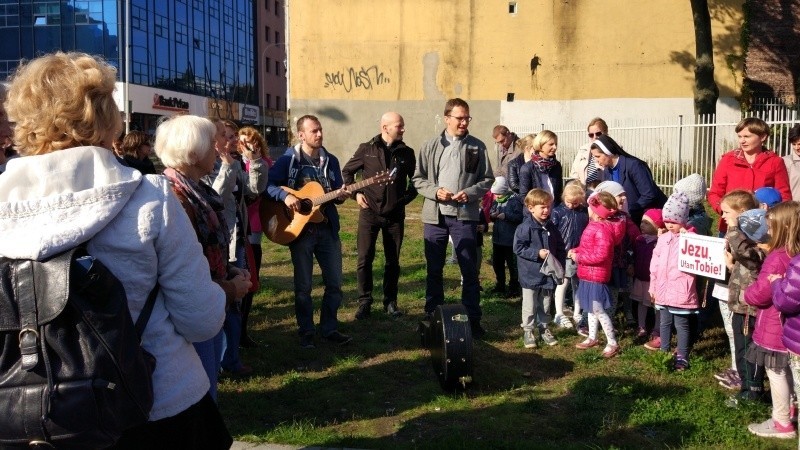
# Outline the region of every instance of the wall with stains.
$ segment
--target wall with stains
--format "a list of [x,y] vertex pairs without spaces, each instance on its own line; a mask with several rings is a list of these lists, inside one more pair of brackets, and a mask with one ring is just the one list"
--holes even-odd
[[[690,2],[683,0],[584,0],[516,1],[516,13],[509,13],[509,1],[487,0],[395,0],[383,2],[351,0],[345,3],[323,0],[291,0],[289,4],[289,57],[291,113],[294,118],[309,112],[321,116],[327,147],[344,159],[350,156],[359,143],[378,133],[377,119],[387,110],[396,110],[405,116],[407,127],[406,142],[417,149],[422,141],[440,130],[444,100],[458,95],[470,103],[475,122],[469,128],[479,137],[491,142],[490,129],[498,122],[539,124],[561,119],[587,120],[596,115],[622,120],[628,117],[662,117],[665,112],[692,115],[694,39]],[[734,108],[733,98],[740,89],[739,38],[742,0],[710,1],[716,54],[716,76],[720,89],[722,110]]]

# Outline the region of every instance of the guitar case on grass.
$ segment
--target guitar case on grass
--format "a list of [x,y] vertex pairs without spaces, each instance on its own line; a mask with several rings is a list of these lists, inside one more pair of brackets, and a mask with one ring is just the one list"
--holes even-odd
[[442,387],[447,390],[465,389],[472,382],[473,374],[473,340],[467,312],[462,304],[446,304],[438,306],[434,313],[432,321],[420,321],[419,331],[422,341],[422,345],[430,350],[433,366]]

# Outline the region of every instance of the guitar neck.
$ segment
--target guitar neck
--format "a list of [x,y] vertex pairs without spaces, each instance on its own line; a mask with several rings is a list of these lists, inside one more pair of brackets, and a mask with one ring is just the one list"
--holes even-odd
[[[348,185],[345,188],[350,191],[358,190],[371,185],[376,182],[377,177],[373,177]],[[335,190],[313,199],[314,206],[323,204],[335,199],[338,195],[338,190]]]

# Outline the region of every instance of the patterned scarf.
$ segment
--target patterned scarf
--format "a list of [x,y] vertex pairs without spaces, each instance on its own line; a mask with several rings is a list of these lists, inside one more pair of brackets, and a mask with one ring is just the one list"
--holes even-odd
[[531,153],[531,163],[539,172],[544,173],[549,173],[552,168],[557,162],[555,157],[544,158],[537,153]]
[[221,198],[212,188],[202,182],[197,183],[172,168],[164,169],[164,174],[169,181],[173,190],[191,219],[204,253],[208,261],[211,272],[212,279],[225,279],[227,275],[227,268],[229,241],[230,237],[223,213],[224,208]]

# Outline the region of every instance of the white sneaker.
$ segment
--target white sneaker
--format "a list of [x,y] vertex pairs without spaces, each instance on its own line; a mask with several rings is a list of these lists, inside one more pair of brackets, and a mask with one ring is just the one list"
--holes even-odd
[[752,433],[758,436],[785,439],[794,439],[797,435],[796,430],[792,424],[786,425],[782,425],[770,418],[761,423],[753,423],[748,426],[748,430]]
[[554,322],[558,324],[559,327],[565,329],[569,329],[573,328],[573,325],[570,319],[565,315],[558,315],[554,318]]
[[532,330],[525,330],[524,332],[523,339],[523,343],[525,348],[535,348],[537,347],[536,340],[534,333]]
[[543,342],[549,346],[553,346],[557,344],[558,342],[554,336],[552,334],[549,329],[545,329],[541,334],[541,339],[542,337]]

